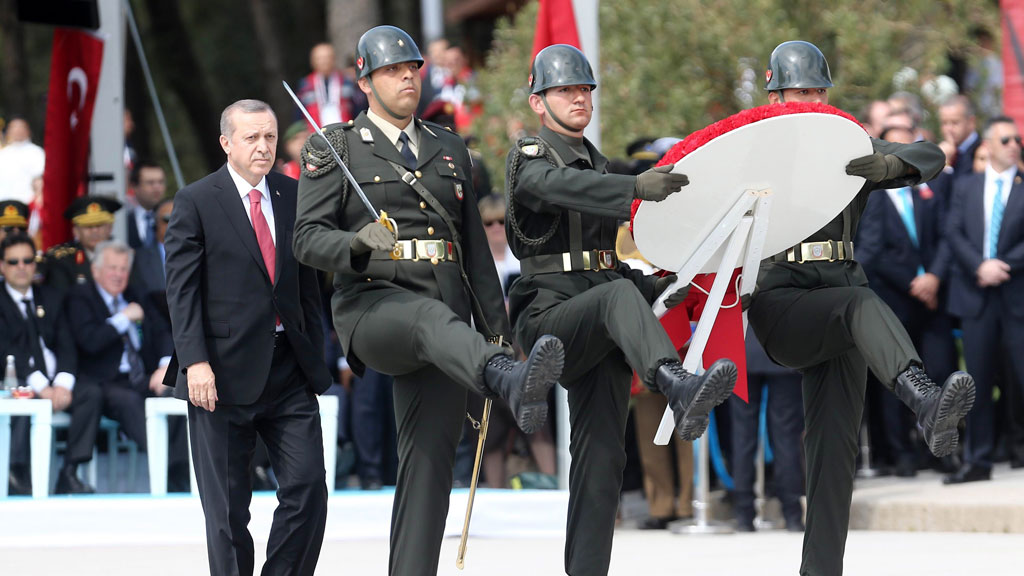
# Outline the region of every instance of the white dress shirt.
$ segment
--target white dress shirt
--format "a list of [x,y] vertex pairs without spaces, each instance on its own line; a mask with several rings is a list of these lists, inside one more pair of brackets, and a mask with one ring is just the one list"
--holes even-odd
[[[29,367],[34,369],[25,380],[37,395],[50,384],[50,379],[53,378],[53,384],[70,390],[74,388],[76,377],[66,372],[55,373],[57,362],[55,354],[47,347],[41,334],[38,335],[46,366],[42,367],[35,366],[34,358],[29,357]],[[23,302],[25,298],[31,299],[37,306],[31,285],[25,294],[21,294],[10,285],[5,283],[5,287],[8,294],[14,302],[18,310],[27,321],[30,314],[35,314],[36,310],[28,310]]]
[[[123,313],[124,308],[129,304],[121,295],[114,296],[106,292],[97,282],[96,287],[107,308],[112,311],[112,315],[105,321],[109,324],[121,335],[128,335],[131,345],[136,351],[140,351],[140,335],[137,329],[133,329],[135,326]],[[130,373],[130,364],[126,350],[122,354],[119,367],[119,372],[126,374]]]
[[411,120],[405,128],[401,130],[383,118],[377,115],[373,111],[367,110],[367,117],[382,131],[387,138],[395,147],[401,153],[403,145],[399,140],[400,134],[404,131],[408,136],[410,149],[414,156],[418,157],[419,134],[416,126],[415,119]]
[[983,206],[984,210],[984,233],[982,246],[984,259],[991,259],[990,232],[992,209],[997,189],[995,180],[1002,180],[1002,203],[1004,208],[1012,188],[1017,171],[1016,167],[1012,167],[1001,173],[997,173],[989,163],[985,171],[985,178]]
[[[133,207],[132,214],[136,224],[136,229],[138,233],[141,244],[145,245],[149,239],[149,235],[155,233],[155,230],[149,228],[149,223],[146,218],[146,214],[150,212],[140,206],[137,205]],[[155,221],[156,215],[153,214],[155,229]]]

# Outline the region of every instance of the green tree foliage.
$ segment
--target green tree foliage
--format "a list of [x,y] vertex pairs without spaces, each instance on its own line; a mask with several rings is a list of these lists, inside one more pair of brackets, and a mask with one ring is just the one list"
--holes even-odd
[[[682,0],[600,1],[600,85],[595,95],[601,99],[602,147],[609,156],[623,155],[626,145],[640,136],[683,136],[745,108],[768,103],[763,89],[768,57],[774,47],[785,40],[804,39],[819,46],[829,61],[836,86],[830,93],[831,103],[856,115],[873,99],[885,98],[895,90],[892,76],[904,66],[917,70],[919,80],[909,91],[920,92],[920,82],[947,72],[950,55],[969,56],[973,50],[970,31],[979,25],[998,32],[998,3],[967,0],[869,0],[823,3],[812,0]],[[522,120],[531,132],[538,124],[527,102],[526,80],[529,72],[537,3],[531,1],[513,19],[500,22],[485,70],[479,74],[479,87],[486,96],[485,111],[474,130],[482,137],[482,150],[494,173],[502,175],[504,158],[509,145],[508,123]]]

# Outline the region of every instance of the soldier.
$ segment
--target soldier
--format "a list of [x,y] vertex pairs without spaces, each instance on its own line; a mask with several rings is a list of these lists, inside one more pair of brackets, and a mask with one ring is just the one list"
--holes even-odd
[[0,242],[8,235],[19,232],[26,233],[28,226],[29,210],[27,205],[17,200],[0,201]]
[[[807,467],[807,518],[800,575],[841,575],[856,461],[868,366],[881,382],[914,412],[928,447],[939,457],[951,453],[958,444],[957,424],[968,412],[974,400],[973,378],[962,372],[952,373],[941,388],[929,379],[911,339],[895,315],[870,288],[860,264],[854,260],[852,239],[871,191],[916,184],[933,178],[944,166],[944,154],[932,143],[900,144],[871,139],[875,153],[850,161],[845,172],[867,180],[855,199],[826,226],[797,245],[762,262],[755,293],[749,308],[750,324],[769,356],[777,363],[801,371],[806,425],[805,444]],[[793,41],[780,44],[771,55],[766,87],[770,103],[799,102],[828,103],[828,89],[833,86],[827,62],[817,47],[807,42]]]
[[74,284],[84,284],[92,279],[90,263],[96,246],[100,243],[111,239],[114,212],[121,208],[121,203],[116,199],[98,196],[82,196],[74,200],[64,212],[64,219],[71,220],[74,237],[72,241],[52,247],[46,254],[45,284],[63,294]]
[[[569,575],[607,574],[618,501],[626,455],[624,437],[632,372],[636,372],[648,388],[665,394],[674,412],[676,429],[687,442],[699,437],[707,427],[709,410],[729,397],[738,373],[731,360],[718,360],[700,378],[684,370],[673,345],[649,307],[676,278],[646,276],[617,261],[614,244],[620,220],[629,220],[633,198],[659,202],[688,183],[686,175],[671,173],[672,166],[652,169],[635,176],[606,174],[608,160],[582,135],[592,116],[591,92],[597,86],[588,61],[581,51],[569,45],[552,45],[537,53],[530,76],[530,106],[543,123],[538,137],[521,139],[508,155],[506,230],[514,255],[521,261],[522,275],[510,288],[510,311],[517,341],[528,348],[543,334],[553,334],[566,343],[566,366],[561,384],[568,390],[571,430],[570,448],[572,457],[565,563]],[[684,301],[686,288],[670,295],[666,303],[670,307]]]
[[366,31],[357,44],[358,85],[370,100],[369,110],[349,123],[328,126],[324,134],[351,170],[370,202],[393,219],[393,231],[373,219],[334,161],[327,144],[319,135],[310,138],[303,150],[293,251],[300,261],[335,274],[336,291],[332,299],[334,324],[349,363],[360,376],[365,366],[395,377],[394,400],[398,433],[399,465],[391,534],[390,574],[436,573],[453,478],[453,465],[469,391],[506,400],[520,428],[531,433],[546,420],[547,394],[561,373],[563,354],[561,342],[552,337],[539,338],[525,362],[513,362],[508,345],[509,328],[500,287],[479,214],[470,176],[472,164],[462,139],[439,126],[413,118],[420,96],[422,55],[409,35],[396,27],[382,26]]

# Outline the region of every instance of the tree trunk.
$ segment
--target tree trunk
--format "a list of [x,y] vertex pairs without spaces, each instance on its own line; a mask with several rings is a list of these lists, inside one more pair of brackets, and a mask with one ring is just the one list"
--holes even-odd
[[279,119],[279,132],[283,134],[287,127],[287,119],[293,116],[294,103],[281,85],[281,80],[289,80],[286,75],[281,55],[282,50],[278,32],[275,28],[267,0],[251,0],[249,4],[254,24],[256,35],[260,40],[257,44],[260,48],[264,82],[264,88],[270,104]]
[[[2,72],[0,76],[0,87],[3,91],[7,115],[22,115],[27,120],[33,118],[28,80],[24,37],[21,24],[17,20],[14,0],[0,0],[0,37],[2,41],[3,60],[0,64]],[[36,127],[37,141],[41,141],[43,131],[41,126]]]
[[335,48],[339,65],[343,65],[349,55],[354,55],[358,40],[362,34],[379,23],[380,17],[377,0],[327,0],[327,12],[328,38]]
[[149,47],[146,51],[155,74],[164,80],[157,85],[172,91],[178,96],[185,111],[193,134],[202,135],[195,139],[210,173],[224,163],[224,154],[216,138],[206,136],[219,125],[220,110],[211,105],[213,98],[202,73],[202,68],[189,41],[190,34],[183,21],[179,8],[179,3],[162,0],[145,0],[150,22],[154,23],[143,37],[149,39]]

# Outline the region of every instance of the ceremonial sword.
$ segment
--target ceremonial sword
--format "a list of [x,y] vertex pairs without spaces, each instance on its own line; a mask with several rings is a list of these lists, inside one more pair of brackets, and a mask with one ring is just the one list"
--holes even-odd
[[347,179],[356,192],[358,196],[375,221],[380,223],[390,230],[395,236],[397,241],[397,225],[394,219],[388,217],[385,211],[378,213],[363,191],[354,177],[334,147],[305,107],[286,81],[282,81],[282,84],[317,135],[321,137],[327,145],[334,159],[343,171]]

